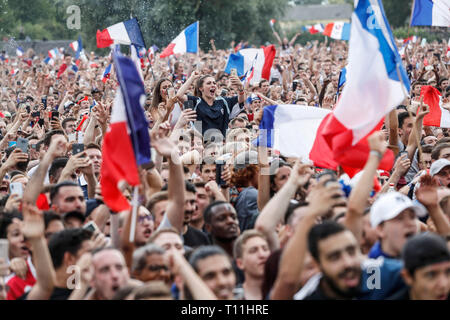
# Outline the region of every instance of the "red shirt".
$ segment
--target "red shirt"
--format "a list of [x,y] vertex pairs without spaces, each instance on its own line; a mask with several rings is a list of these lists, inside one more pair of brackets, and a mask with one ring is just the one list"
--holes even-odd
[[30,267],[27,260],[28,271],[27,269],[26,279],[25,280],[16,275],[9,280],[7,284],[9,286],[9,290],[7,294],[7,300],[16,300],[31,289],[35,284],[36,280],[30,270]]

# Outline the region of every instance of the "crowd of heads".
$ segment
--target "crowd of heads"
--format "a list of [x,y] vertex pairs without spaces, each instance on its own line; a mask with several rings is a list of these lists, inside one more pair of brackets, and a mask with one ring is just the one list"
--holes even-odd
[[[131,211],[113,212],[104,201],[101,187],[103,152],[104,139],[108,132],[116,93],[120,90],[113,70],[109,78],[103,79],[104,70],[111,62],[111,57],[100,57],[93,52],[76,62],[68,47],[54,65],[44,63],[44,56],[28,50],[23,57],[1,56],[0,157],[0,239],[4,239],[0,259],[0,299],[89,299],[93,300],[200,299],[448,299],[450,292],[450,136],[447,128],[422,126],[423,117],[429,112],[420,104],[422,86],[434,86],[441,94],[441,107],[450,110],[449,56],[446,41],[398,43],[411,84],[410,97],[388,115],[381,133],[368,142],[372,150],[381,154],[389,147],[397,157],[392,171],[377,170],[377,157],[370,156],[363,171],[351,178],[340,168],[333,172],[255,145],[264,108],[278,103],[334,110],[345,84],[339,84],[340,72],[348,62],[348,42],[332,41],[297,44],[293,41],[280,40],[269,78],[243,83],[236,75],[224,73],[228,57],[235,48],[216,50],[213,40],[210,52],[141,60],[147,98],[143,104],[151,136],[153,167],[139,168],[140,182],[135,231]],[[380,276],[371,287],[368,265],[378,267]],[[134,190],[125,184],[120,190],[131,203]],[[122,163],[123,170],[129,170],[128,164]],[[78,72],[69,67],[77,63]],[[67,71],[58,72],[64,63]],[[130,242],[131,229],[136,232]]]

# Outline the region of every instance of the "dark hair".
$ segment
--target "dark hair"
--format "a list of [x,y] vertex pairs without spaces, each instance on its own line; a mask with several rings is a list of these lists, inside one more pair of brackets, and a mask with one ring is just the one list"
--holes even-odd
[[446,261],[450,261],[450,253],[445,240],[442,237],[432,233],[422,233],[411,238],[405,245],[402,252],[402,257],[405,269],[409,272],[411,276],[414,276],[414,272],[418,269],[434,264]]
[[77,120],[76,118],[71,117],[64,119],[62,122],[62,126],[65,130],[66,128],[66,124],[69,122],[76,122]]
[[204,82],[208,77],[215,78],[211,75],[204,75],[198,79],[196,83],[194,92],[194,96],[198,97],[202,97],[202,92],[201,94],[200,88],[203,87]]
[[221,255],[227,257],[227,259],[230,259],[228,255],[221,247],[215,245],[212,245],[208,246],[201,246],[192,252],[191,256],[190,257],[189,262],[194,270],[198,273],[198,262],[209,257],[217,255]]
[[218,205],[225,204],[229,204],[228,202],[224,201],[216,201],[210,204],[204,209],[204,214],[203,212],[205,223],[211,223],[212,211],[213,208]]
[[319,261],[319,242],[333,235],[346,231],[347,229],[343,226],[334,221],[328,220],[321,224],[313,226],[311,230],[309,231],[308,236],[308,247],[311,254],[313,258],[317,261]]
[[61,221],[62,223],[62,218],[61,216],[57,214],[52,211],[51,211],[44,212],[44,216],[43,214],[44,219],[45,229],[47,229],[47,228],[52,221]]
[[49,132],[45,135],[45,136],[43,140],[44,145],[47,147],[49,147],[51,142],[52,137],[55,135],[61,135],[65,136],[65,135],[64,131],[60,130],[54,130]]
[[450,148],[450,143],[439,143],[441,144],[436,144],[433,148],[431,154],[431,158],[434,160],[438,160],[442,149],[449,148]]
[[92,232],[85,229],[80,228],[76,229],[70,229],[64,230],[55,234],[51,237],[48,245],[53,264],[55,269],[57,269],[62,266],[64,258],[64,254],[68,252],[73,255],[77,254],[81,247],[83,242],[87,240],[90,240],[92,236]]
[[171,83],[172,85],[172,81],[170,79],[166,78],[161,78],[156,84],[154,88],[150,110],[157,110],[158,106],[162,101],[161,91],[161,87],[162,83],[167,81]]
[[0,221],[0,239],[6,239],[7,237],[7,228],[13,223],[13,219],[16,218],[22,220],[23,220],[23,218],[20,212],[16,210],[15,210],[11,212],[3,212],[0,216],[1,216]]
[[294,217],[293,215],[294,211],[298,208],[307,206],[310,205],[306,202],[302,202],[296,201],[291,200],[289,204],[288,208],[285,214],[285,218],[284,220],[286,225],[291,225],[293,217]]
[[419,162],[421,161],[421,154],[425,153],[429,154],[430,153],[432,152],[433,146],[431,145],[423,145],[422,147],[422,151],[421,153],[419,152],[417,153]]
[[[410,114],[407,112],[402,112],[398,114],[398,128],[402,128],[404,123],[406,119],[410,117]],[[416,115],[414,113],[410,113],[414,116]]]
[[270,82],[269,81],[264,79],[260,81],[258,85],[259,88],[262,88],[262,84],[266,82]]
[[264,279],[262,285],[262,295],[263,299],[269,299],[268,295],[271,291],[273,286],[275,283],[278,273],[279,267],[279,263],[281,259],[282,250],[275,250],[268,258],[264,266]]
[[50,192],[50,202],[53,202],[54,199],[59,192],[59,190],[63,187],[73,186],[74,187],[78,187],[80,186],[76,183],[71,181],[64,181],[52,187],[51,191]]
[[402,109],[406,111],[408,110],[406,106],[404,105],[400,105],[396,107],[396,110],[398,110]]
[[96,149],[100,151],[101,153],[102,151],[102,150],[100,146],[98,144],[94,143],[89,143],[85,148],[85,150],[92,149]]
[[55,177],[58,170],[63,168],[66,166],[69,159],[66,157],[59,157],[61,158],[57,158],[53,161],[49,170],[49,177]]

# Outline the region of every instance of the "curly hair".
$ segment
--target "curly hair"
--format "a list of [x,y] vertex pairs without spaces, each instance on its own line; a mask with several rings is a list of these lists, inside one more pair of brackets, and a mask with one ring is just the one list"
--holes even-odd
[[259,172],[259,168],[257,165],[251,164],[247,165],[244,169],[238,170],[234,170],[232,175],[231,182],[234,186],[238,187],[246,187],[250,186],[250,181],[253,181],[256,176],[257,176]]

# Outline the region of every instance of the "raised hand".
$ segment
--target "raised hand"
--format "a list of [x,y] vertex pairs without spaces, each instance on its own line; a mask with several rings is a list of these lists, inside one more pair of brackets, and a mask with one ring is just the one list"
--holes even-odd
[[44,224],[43,213],[35,206],[31,204],[27,203],[23,203],[22,210],[23,216],[24,218],[22,230],[24,236],[29,239],[36,239],[44,236],[44,231],[45,229]]
[[3,166],[6,170],[9,170],[13,168],[19,163],[28,161],[28,154],[24,153],[19,149],[15,149],[10,155],[6,161]]
[[368,139],[370,150],[376,151],[380,153],[382,156],[386,152],[387,146],[388,145],[385,139],[385,136],[383,132],[379,131],[377,131],[368,137]]

